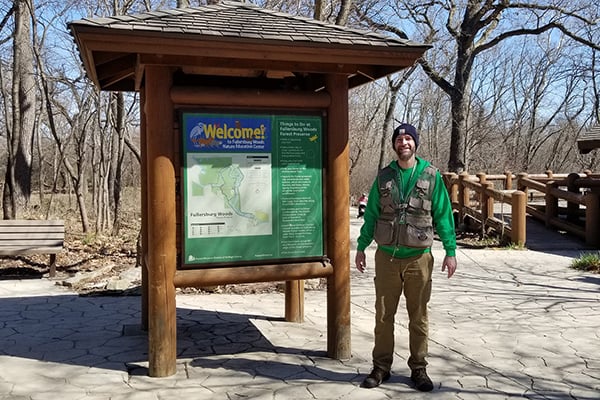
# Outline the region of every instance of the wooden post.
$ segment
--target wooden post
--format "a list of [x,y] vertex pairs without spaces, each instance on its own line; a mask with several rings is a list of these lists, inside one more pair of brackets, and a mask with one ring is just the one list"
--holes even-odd
[[522,246],[526,244],[526,212],[527,198],[525,193],[521,191],[515,191],[511,197],[511,206],[512,210],[511,219],[512,219],[511,226],[511,241],[515,244]]
[[486,182],[482,185],[480,198],[480,202],[482,217],[482,230],[486,229],[485,228],[486,219],[494,216],[494,198],[489,195],[487,191],[495,189],[492,182]]
[[287,322],[304,322],[304,281],[302,280],[285,281],[284,306],[284,317]]
[[[567,214],[566,218],[568,222],[577,223],[579,219],[579,204],[574,202],[568,201],[567,204]],[[579,174],[575,173],[570,173],[567,177],[566,182],[567,190],[572,193],[579,193],[579,188],[576,184],[577,179],[579,179]]]
[[294,280],[292,281],[286,281],[285,286],[285,320],[289,322],[295,322],[299,323],[304,322],[304,280]]
[[[486,203],[485,201],[484,205],[487,209],[487,213],[489,217],[494,217],[494,197],[489,195],[490,194],[486,194],[487,196]],[[488,183],[486,184],[486,188],[484,188],[484,191],[495,191],[493,183]]]
[[469,191],[463,183],[466,179],[467,181],[469,174],[464,171],[459,174],[458,195],[458,202],[459,220],[461,223],[464,219],[465,214],[464,213],[464,207],[470,206],[470,202]]
[[328,74],[325,79],[326,90],[331,96],[331,103],[328,109],[327,128],[327,189],[326,215],[328,228],[327,235],[327,252],[330,257],[334,270],[332,275],[328,277],[327,286],[327,348],[328,356],[337,359],[349,359],[351,355],[350,288],[350,224],[347,206],[350,194],[349,185],[348,100],[348,77],[344,75]]
[[528,174],[526,173],[521,173],[517,174],[517,179],[516,190],[523,191],[526,195],[526,197],[528,193],[528,189],[526,185],[522,183],[522,180],[526,178],[527,178]]
[[585,195],[586,212],[585,219],[585,236],[586,244],[596,247],[600,246],[600,199],[598,193],[590,192]]
[[145,104],[147,155],[148,223],[148,303],[149,325],[148,335],[149,347],[149,375],[153,377],[163,377],[173,375],[176,371],[176,314],[175,291],[173,280],[176,268],[176,218],[175,169],[173,137],[174,110],[169,94],[172,78],[169,68],[157,66],[147,66],[145,70]]
[[552,227],[551,221],[558,216],[558,198],[553,195],[551,189],[555,186],[553,181],[549,181],[546,183],[545,206],[545,223],[546,227]]
[[513,180],[512,172],[508,171],[505,172],[505,176],[504,189],[507,190],[512,190]]
[[52,254],[50,254],[49,261],[49,277],[51,278],[55,277],[56,273],[56,254],[54,253]]
[[457,183],[458,175],[452,172],[444,172],[442,175],[448,192],[449,194],[452,205],[455,206],[458,202],[458,185]]
[[483,185],[483,184],[487,183],[487,178],[485,173],[481,172],[480,172],[475,175],[478,177],[479,181],[479,183]]
[[487,182],[487,177],[485,173],[481,172],[476,174],[479,180],[481,186],[479,196],[479,207],[482,214],[481,229],[481,233],[482,237],[485,235],[486,223],[488,217],[493,215],[493,202],[492,205],[492,211],[490,214],[488,204],[490,198],[485,192],[486,188],[492,188],[494,184]]
[[148,269],[147,263],[148,247],[148,202],[147,189],[148,191],[147,178],[148,173],[147,164],[147,154],[146,125],[146,115],[144,111],[145,107],[145,89],[143,86],[140,90],[140,137],[141,159],[141,212],[142,216],[141,225],[141,248],[138,248],[138,261],[141,265],[141,327],[143,331],[148,331]]

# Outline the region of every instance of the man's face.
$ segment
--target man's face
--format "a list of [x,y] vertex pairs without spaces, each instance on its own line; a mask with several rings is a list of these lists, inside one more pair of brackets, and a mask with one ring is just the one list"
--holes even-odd
[[407,161],[411,159],[415,154],[415,143],[411,135],[405,134],[401,134],[396,137],[394,144],[394,148],[399,159],[403,161]]

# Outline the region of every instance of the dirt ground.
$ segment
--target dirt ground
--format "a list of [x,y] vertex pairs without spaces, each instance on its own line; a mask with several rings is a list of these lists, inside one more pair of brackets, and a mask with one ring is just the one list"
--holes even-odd
[[[117,235],[106,235],[84,234],[79,221],[73,217],[74,212],[67,207],[62,215],[54,215],[47,219],[63,219],[65,223],[65,234],[64,251],[57,255],[57,272],[55,277],[51,278],[58,285],[62,285],[82,295],[139,295],[141,291],[141,270],[137,258],[137,245],[140,229],[140,216],[132,205],[124,215],[124,222]],[[15,257],[0,257],[0,280],[17,279],[40,279],[48,276],[50,255],[32,255]],[[178,290],[183,293],[209,292],[214,293],[260,293],[284,290],[284,282],[260,282],[260,283],[225,285],[200,288],[183,288]],[[305,290],[319,290],[325,288],[326,283],[325,278],[305,281]]]
[[[139,295],[141,291],[141,268],[137,265],[135,247],[127,243],[114,243],[119,241],[107,238],[103,244],[86,245],[67,239],[65,243],[65,251],[57,255],[57,272],[55,277],[51,278],[58,285],[64,286],[82,295],[95,295],[99,296],[118,295]],[[0,280],[19,279],[35,279],[48,278],[48,254],[16,257],[1,257],[0,262]],[[177,291],[190,294],[202,292],[219,293],[262,293],[284,290],[284,282],[261,282],[257,283],[224,285],[201,288],[182,288]],[[326,284],[325,279],[305,281],[305,289],[310,290],[317,290],[324,289]]]
[[[65,221],[65,236],[64,251],[57,255],[57,275],[53,278],[57,285],[62,285],[82,295],[139,295],[141,288],[141,271],[137,258],[137,246],[140,229],[141,217],[139,210],[139,190],[132,190],[123,196],[126,202],[123,206],[121,227],[118,234],[102,234],[84,233],[78,218],[78,210],[74,208],[74,202],[66,197],[54,199],[51,207],[45,209],[45,215],[40,214],[41,207],[33,205],[30,212],[25,214],[24,218],[37,219],[61,219]],[[49,254],[15,257],[0,257],[0,280],[13,279],[39,279],[48,274]],[[284,290],[284,282],[262,282],[263,283],[227,285],[199,288],[186,288],[177,290],[184,293],[206,292],[217,293],[260,293]],[[459,232],[458,239],[459,245],[478,248],[499,246],[497,240],[487,238],[483,240],[475,233]],[[326,279],[305,280],[305,290],[320,290],[326,288]],[[352,235],[357,236],[361,224],[354,223]],[[357,211],[351,210],[351,215],[355,215]]]

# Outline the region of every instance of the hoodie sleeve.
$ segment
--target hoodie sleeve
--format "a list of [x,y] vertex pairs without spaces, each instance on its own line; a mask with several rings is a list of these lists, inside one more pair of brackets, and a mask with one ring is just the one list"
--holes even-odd
[[447,256],[456,256],[456,236],[452,206],[448,192],[439,171],[436,174],[436,182],[432,196],[433,210],[433,219],[435,228],[443,244]]

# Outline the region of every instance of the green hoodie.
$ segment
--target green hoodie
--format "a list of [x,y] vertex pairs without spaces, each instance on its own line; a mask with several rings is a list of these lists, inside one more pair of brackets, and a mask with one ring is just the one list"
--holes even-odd
[[[432,196],[432,212],[433,224],[443,244],[447,256],[455,256],[456,250],[456,236],[451,202],[439,170],[436,175],[435,187]],[[380,214],[380,196],[377,177],[371,188],[364,216],[364,223],[360,231],[357,250],[363,251],[370,245],[373,240],[375,226]],[[422,171],[431,163],[417,156],[414,173],[412,168],[405,170],[401,169],[396,161],[390,162],[390,167],[398,172],[398,178],[403,184],[402,193],[410,193]],[[397,258],[407,258],[430,251],[430,248],[423,249],[403,247],[395,248],[391,246],[377,246],[383,251]]]

